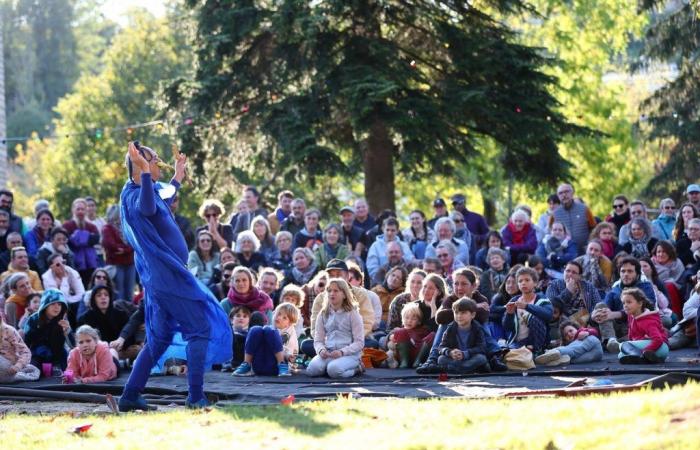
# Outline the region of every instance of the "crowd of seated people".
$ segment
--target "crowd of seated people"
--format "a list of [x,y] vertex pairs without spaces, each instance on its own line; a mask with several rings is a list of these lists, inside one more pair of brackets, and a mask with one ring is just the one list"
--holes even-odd
[[[688,185],[687,200],[678,210],[672,198],[662,199],[655,219],[651,220],[645,203],[619,194],[612,199],[610,213],[601,220],[575,194],[573,185],[563,184],[547,200],[547,211],[534,222],[530,206],[518,205],[502,227],[490,227],[482,216],[467,209],[464,194],[451,196],[451,209],[442,197],[432,202],[433,214],[413,209],[403,226],[394,211],[386,210],[374,217],[363,198],[341,208],[336,217],[324,217],[287,189],[279,193],[275,210],[267,212],[255,187],[245,187],[233,213],[227,216],[225,204],[213,198],[202,202],[196,227],[178,213],[176,200],[172,212],[190,249],[187,268],[209,290],[229,316],[233,332],[233,359],[219,368],[236,376],[267,375],[287,376],[304,370],[308,376],[351,377],[372,366],[417,370],[418,374],[509,371],[508,356],[526,350],[536,365],[583,364],[601,360],[606,352],[616,355],[621,364],[660,364],[676,349],[697,346],[696,325],[700,296],[700,186]],[[13,193],[0,189],[0,382],[35,380],[44,374],[84,383],[113,379],[136,358],[145,341],[143,295],[134,265],[134,253],[121,232],[119,205],[109,205],[101,218],[95,200],[86,196],[72,201],[70,217],[58,221],[46,200],[37,202],[34,217],[26,221],[13,213]]]

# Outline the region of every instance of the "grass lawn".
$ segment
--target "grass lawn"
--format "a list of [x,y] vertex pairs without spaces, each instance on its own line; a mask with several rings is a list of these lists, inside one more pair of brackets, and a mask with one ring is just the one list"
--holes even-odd
[[[165,413],[131,414],[116,416],[93,416],[74,418],[69,415],[49,416],[8,415],[0,419],[0,441],[2,449],[57,449],[61,448],[97,450],[146,448],[151,449],[246,449],[257,448],[322,449],[351,448],[361,450],[396,448],[534,448],[541,449],[598,448],[623,449],[698,448],[700,435],[700,384],[689,385],[661,391],[645,391],[607,396],[513,400],[404,400],[340,399],[326,402],[296,403],[291,406],[242,406],[203,412],[180,410]],[[72,428],[86,423],[93,423],[92,429],[82,437],[69,433]]]

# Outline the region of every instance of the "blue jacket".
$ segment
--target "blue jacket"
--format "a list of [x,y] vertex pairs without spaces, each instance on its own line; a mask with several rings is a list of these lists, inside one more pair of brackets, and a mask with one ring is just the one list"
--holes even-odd
[[567,263],[578,256],[578,249],[575,243],[571,240],[565,240],[567,243],[566,247],[560,245],[556,246],[551,245],[550,240],[557,239],[548,234],[539,244],[536,251],[536,255],[541,258],[546,268],[561,272]]
[[[540,293],[538,293],[534,303],[526,306],[525,310],[542,321],[547,324],[552,320],[553,314],[553,308],[550,300]],[[519,329],[519,322],[517,319],[517,313],[508,314],[507,312],[503,315],[502,324],[507,335],[509,344],[516,341]],[[509,303],[515,303],[522,296],[516,296],[511,299]]]

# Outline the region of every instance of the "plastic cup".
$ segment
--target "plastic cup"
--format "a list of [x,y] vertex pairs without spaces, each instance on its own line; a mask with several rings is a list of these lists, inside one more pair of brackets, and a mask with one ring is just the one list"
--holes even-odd
[[66,384],[70,384],[74,383],[74,374],[72,370],[65,370],[63,373],[63,374],[65,381]]
[[52,373],[53,367],[52,363],[42,363],[42,373],[45,378],[51,377]]

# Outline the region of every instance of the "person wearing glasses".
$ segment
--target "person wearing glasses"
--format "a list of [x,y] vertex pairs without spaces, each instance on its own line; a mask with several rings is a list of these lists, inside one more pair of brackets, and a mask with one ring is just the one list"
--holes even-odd
[[629,205],[629,201],[627,197],[623,195],[616,195],[613,199],[612,205],[613,211],[605,218],[605,222],[613,223],[616,228],[617,238],[619,235],[619,230],[631,220]]
[[672,243],[674,242],[673,233],[676,221],[676,212],[675,203],[671,198],[666,198],[661,201],[659,207],[659,215],[652,223],[660,231],[660,239],[669,241]]
[[213,237],[211,233],[206,230],[201,230],[198,234],[194,250],[190,251],[188,257],[187,266],[191,273],[205,285],[209,284],[214,272],[214,268],[220,263],[220,254],[213,246]]
[[[469,211],[466,206],[466,198],[464,194],[459,193],[452,196],[451,201],[454,210],[462,214],[464,221],[466,227],[473,237],[477,247],[482,244],[490,230],[485,218],[481,215],[472,211]],[[459,238],[465,240],[467,239],[461,238]]]
[[661,239],[662,233],[658,225],[651,222],[648,218],[646,206],[642,201],[636,200],[630,203],[630,222],[621,227],[619,235],[619,244],[624,247],[630,240],[631,222],[635,219],[640,219],[645,222],[650,231],[650,236],[658,240]]
[[232,358],[232,333],[228,318],[211,292],[187,270],[188,249],[184,238],[169,208],[169,203],[185,177],[187,158],[175,149],[175,173],[170,183],[158,183],[162,162],[154,150],[130,142],[125,161],[129,175],[121,194],[121,210],[123,231],[127,241],[134,249],[137,270],[144,288],[146,343],[136,360],[119,402],[119,408],[122,412],[151,409],[142,395],[152,368],[172,343],[177,328],[186,342],[189,394],[185,404],[190,408],[204,408],[210,405],[203,392],[205,366],[212,364],[221,364]]
[[73,329],[76,328],[79,306],[85,292],[85,289],[80,276],[78,272],[65,264],[62,254],[55,254],[48,258],[49,268],[42,276],[43,285],[45,289],[56,289],[62,292],[68,307],[68,319]]
[[195,236],[199,236],[200,232],[204,230],[208,231],[213,239],[213,247],[218,251],[225,247],[231,247],[234,240],[234,236],[233,227],[228,224],[224,224],[220,222],[220,218],[225,214],[224,205],[218,200],[214,199],[206,199],[199,208],[198,214],[205,222],[205,224],[195,229]]

